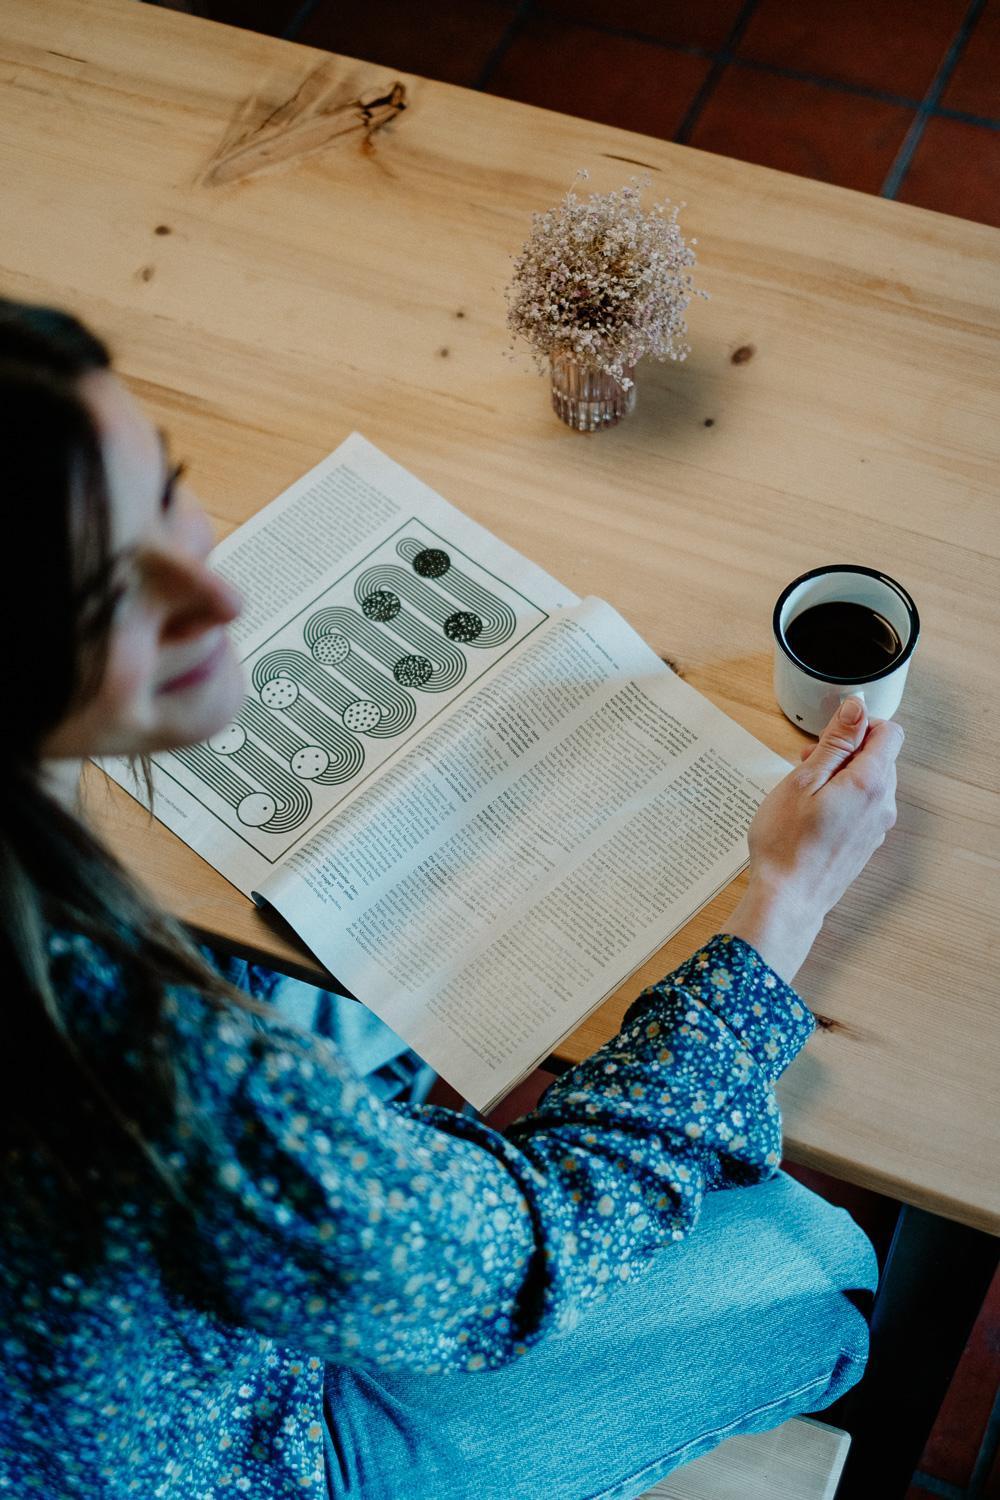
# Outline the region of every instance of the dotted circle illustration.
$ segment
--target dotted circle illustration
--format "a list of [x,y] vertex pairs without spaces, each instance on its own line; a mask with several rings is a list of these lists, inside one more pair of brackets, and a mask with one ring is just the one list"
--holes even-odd
[[419,576],[427,578],[436,578],[441,576],[450,569],[450,556],[440,548],[427,548],[422,550],[413,558],[412,563],[414,570]]
[[479,616],[471,612],[465,611],[457,611],[448,617],[444,624],[444,632],[448,639],[459,642],[470,642],[476,640],[483,628],[483,622]]
[[350,641],[345,635],[337,633],[331,633],[320,637],[314,642],[311,649],[314,659],[325,665],[337,665],[344,661],[350,653]]
[[240,820],[245,824],[252,827],[260,827],[267,823],[275,814],[277,810],[277,805],[274,798],[265,793],[252,793],[244,797],[238,805],[237,814]]
[[296,701],[299,691],[297,684],[288,676],[279,674],[264,684],[260,691],[261,700],[267,707],[278,710],[286,708]]
[[343,722],[346,728],[354,732],[368,732],[380,722],[382,715],[379,705],[371,700],[356,700],[343,711]]
[[375,590],[364,598],[361,604],[361,609],[366,618],[384,623],[392,620],[399,614],[401,607],[401,602],[398,596],[394,592],[387,590]]
[[396,682],[405,687],[422,687],[428,682],[433,674],[433,663],[426,657],[419,655],[408,655],[398,659],[393,668],[393,674]]
[[303,779],[310,780],[324,773],[328,768],[330,761],[330,757],[327,751],[319,745],[308,745],[295,752],[290,761],[291,768],[295,775]]
[[246,732],[239,724],[231,723],[211,737],[208,742],[210,748],[219,755],[231,755],[242,749],[246,742]]

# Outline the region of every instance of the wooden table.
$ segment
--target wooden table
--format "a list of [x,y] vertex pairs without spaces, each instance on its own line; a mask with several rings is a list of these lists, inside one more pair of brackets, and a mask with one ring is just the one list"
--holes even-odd
[[[998,963],[1000,959],[1000,542],[996,490],[1000,474],[1000,235],[995,230],[407,76],[405,112],[367,139],[350,108],[304,128],[305,156],[229,183],[205,178],[237,116],[254,125],[297,91],[325,54],[124,0],[1,0],[3,281],[8,294],[70,305],[110,338],[121,371],[171,435],[222,532],[240,523],[356,427],[443,494],[576,589],[606,596],[691,683],[779,752],[796,758],[802,736],[779,713],[771,692],[771,605],[786,580],[824,561],[857,560],[897,575],[916,596],[924,627],[900,717],[906,728],[897,830],[829,920],[799,981],[823,1028],[782,1084],[789,1156],[979,1227],[1000,1228]],[[532,211],[553,203],[585,163],[598,190],[645,171],[657,191],[688,202],[682,222],[699,239],[699,280],[712,294],[690,312],[692,355],[684,365],[642,365],[636,414],[616,431],[584,437],[559,424],[529,363],[506,361],[503,288]],[[227,882],[123,796],[96,810],[126,854],[187,921],[286,966],[316,971],[304,949],[276,933]],[[584,1057],[609,1035],[637,985],[660,975],[715,929],[738,896],[734,885],[566,1043],[566,1057]],[[331,77],[345,99],[386,94],[399,76],[390,68],[333,59]]]
[[[896,575],[916,597],[924,625],[904,704],[898,828],[828,921],[798,982],[822,1028],[781,1084],[788,1156],[982,1231],[1000,1228],[998,964],[1000,957],[1000,577],[996,487],[1000,473],[1000,235],[995,230],[303,48],[123,0],[0,0],[2,275],[7,294],[69,305],[111,340],[121,372],[173,437],[222,533],[241,522],[356,428],[442,494],[577,590],[607,597],[684,677],[773,748],[794,759],[802,737],[779,713],[771,693],[771,605],[788,579],[825,561],[856,560]],[[690,311],[692,357],[682,365],[642,365],[636,414],[614,432],[582,437],[559,424],[527,359],[505,360],[504,287],[533,212],[555,203],[584,165],[598,191],[645,173],[657,194],[688,202],[681,222],[699,240],[699,280],[712,295]],[[192,925],[294,972],[316,971],[302,947],[272,929],[224,880],[121,794],[98,791],[95,815],[127,858]],[[630,996],[715,930],[738,898],[730,887],[565,1045],[567,1059],[584,1057],[611,1034]]]

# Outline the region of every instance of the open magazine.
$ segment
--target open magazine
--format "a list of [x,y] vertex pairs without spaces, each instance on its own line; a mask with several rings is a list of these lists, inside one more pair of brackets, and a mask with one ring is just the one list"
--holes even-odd
[[[746,830],[763,795],[784,775],[788,765],[676,676],[608,604],[575,596],[356,434],[216,548],[212,565],[243,592],[246,610],[231,629],[247,672],[248,698],[235,720],[203,744],[153,757],[156,816],[248,896],[276,908],[337,980],[363,1001],[478,1109],[487,1110],[747,863]],[[145,797],[124,762],[104,767],[132,796]]]

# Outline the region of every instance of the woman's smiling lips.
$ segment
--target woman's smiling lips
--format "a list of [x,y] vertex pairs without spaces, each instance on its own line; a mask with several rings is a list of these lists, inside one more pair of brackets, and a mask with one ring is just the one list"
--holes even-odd
[[196,685],[210,677],[223,658],[227,649],[228,641],[226,635],[222,632],[217,643],[205,657],[196,666],[164,683],[156,690],[160,693],[170,693],[184,690]]

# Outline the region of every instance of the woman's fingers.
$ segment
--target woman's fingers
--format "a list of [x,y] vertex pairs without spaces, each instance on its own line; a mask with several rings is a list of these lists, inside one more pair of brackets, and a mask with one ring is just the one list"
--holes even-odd
[[864,704],[860,698],[853,696],[846,699],[824,729],[818,741],[804,760],[802,770],[797,774],[801,785],[811,792],[817,791],[856,754],[864,739],[867,722]]
[[873,723],[862,747],[853,758],[850,767],[850,779],[872,802],[881,801],[894,811],[896,780],[896,761],[905,737],[901,726],[892,719]]

